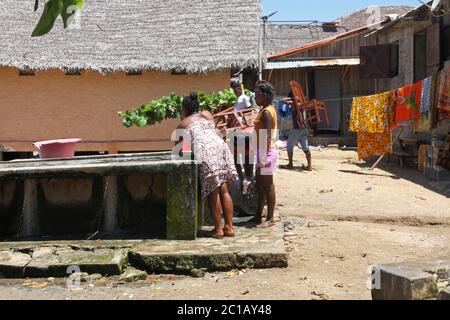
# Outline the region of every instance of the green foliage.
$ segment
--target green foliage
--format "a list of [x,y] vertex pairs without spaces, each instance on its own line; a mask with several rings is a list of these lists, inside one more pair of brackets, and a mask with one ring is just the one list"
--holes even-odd
[[[135,125],[142,128],[148,125],[151,125],[162,122],[163,120],[180,118],[181,114],[182,97],[173,93],[169,96],[165,96],[152,101],[145,105],[140,106],[136,111],[123,111],[117,113],[123,118],[122,122],[125,127],[131,127]],[[220,91],[209,95],[202,92],[198,92],[199,107],[200,111],[206,110],[213,113],[223,108],[234,106],[237,99],[232,89],[225,89],[224,91]],[[249,96],[253,95],[250,91],[246,90],[246,94]]]
[[[60,14],[63,20],[64,28],[67,28],[70,24],[72,18],[77,10],[81,10],[84,5],[84,0],[48,0],[45,4],[44,10],[32,34],[32,37],[42,36],[48,33],[53,27],[55,22]],[[39,6],[39,0],[35,0],[35,5],[34,9],[37,10]]]

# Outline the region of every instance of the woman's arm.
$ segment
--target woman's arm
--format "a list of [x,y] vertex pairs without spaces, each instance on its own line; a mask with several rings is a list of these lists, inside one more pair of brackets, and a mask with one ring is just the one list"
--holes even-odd
[[270,144],[272,135],[272,128],[273,120],[269,112],[265,111],[263,114],[263,128],[266,130],[267,134],[267,148]]

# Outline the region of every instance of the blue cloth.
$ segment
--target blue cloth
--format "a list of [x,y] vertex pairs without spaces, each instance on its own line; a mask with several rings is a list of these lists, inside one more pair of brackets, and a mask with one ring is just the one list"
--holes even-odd
[[279,117],[283,118],[287,118],[292,117],[292,111],[288,104],[284,104],[281,100],[277,100],[279,101],[276,101],[276,106],[277,112]]

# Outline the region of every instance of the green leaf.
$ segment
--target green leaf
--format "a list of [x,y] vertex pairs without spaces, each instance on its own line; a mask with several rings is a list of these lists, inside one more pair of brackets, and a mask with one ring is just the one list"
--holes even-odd
[[[141,127],[150,126],[156,123],[159,123],[165,120],[179,118],[181,114],[182,97],[173,93],[169,96],[164,96],[151,101],[147,105],[142,105],[134,111],[129,111],[119,112],[119,115],[123,117],[123,125],[130,128],[133,124]],[[202,92],[198,92],[199,106],[199,110],[206,110],[213,112],[223,106],[230,107],[234,105],[237,98],[233,91],[229,89],[222,91],[208,95]]]
[[32,34],[32,37],[42,36],[48,33],[52,29],[57,18],[60,14],[63,7],[63,3],[62,0],[48,0],[45,5],[43,13],[41,17]]
[[138,127],[143,128],[147,125],[147,119],[144,117],[139,117],[136,124]]
[[133,126],[133,123],[130,118],[126,117],[124,117],[122,122],[125,127],[129,128]]
[[72,21],[72,17],[76,14],[76,11],[80,10],[83,8],[84,4],[84,0],[62,0],[63,2],[63,7],[61,13],[64,25],[64,28],[66,28],[70,25]]

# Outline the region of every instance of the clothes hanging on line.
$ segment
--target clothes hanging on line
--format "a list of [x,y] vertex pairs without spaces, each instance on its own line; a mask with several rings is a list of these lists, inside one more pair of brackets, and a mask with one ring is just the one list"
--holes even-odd
[[428,77],[422,81],[422,89],[421,98],[420,109],[421,115],[426,114],[430,112],[431,106],[431,98],[432,80],[433,78],[434,77],[430,76]]
[[396,90],[395,107],[395,121],[398,125],[398,123],[404,121],[416,120],[416,119],[420,118],[420,109],[422,93],[422,81],[419,81]]
[[389,129],[389,125],[390,111],[393,104],[393,96],[392,92],[386,92],[369,96],[359,97],[354,98],[352,106],[350,126],[351,131],[375,133],[376,132],[383,132]]
[[365,159],[372,156],[380,156],[384,154],[388,154],[392,153],[392,135],[390,130],[386,130],[383,132],[370,133],[366,132],[358,132],[357,136],[358,144],[358,154],[359,160]]
[[438,111],[438,121],[450,118],[450,66],[441,71],[439,80],[438,99],[437,107]]
[[392,138],[390,129],[390,125],[395,117],[394,110],[395,112],[394,104],[395,100],[394,91],[387,92],[363,97],[357,97],[353,100],[350,126],[350,130],[357,131],[358,149],[358,156],[360,160],[373,156],[377,156],[392,152]]
[[433,126],[433,117],[435,105],[435,100],[436,76],[430,76],[423,80],[422,81],[422,89],[420,109],[420,115],[418,119],[413,120],[413,133],[423,133],[429,131]]

